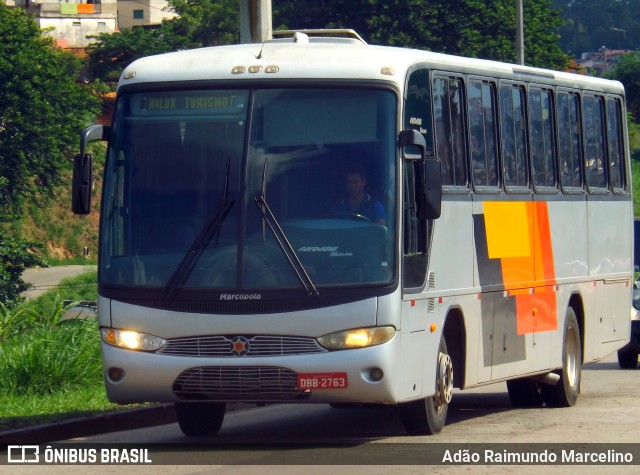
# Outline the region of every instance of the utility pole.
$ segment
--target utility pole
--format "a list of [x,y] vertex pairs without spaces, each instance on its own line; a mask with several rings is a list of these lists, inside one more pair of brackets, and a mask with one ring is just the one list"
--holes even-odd
[[271,0],[239,0],[240,12],[240,37],[241,43],[261,43],[272,38],[272,15]]
[[523,0],[516,0],[516,48],[517,58],[516,60],[517,64],[524,65],[524,31],[523,8]]

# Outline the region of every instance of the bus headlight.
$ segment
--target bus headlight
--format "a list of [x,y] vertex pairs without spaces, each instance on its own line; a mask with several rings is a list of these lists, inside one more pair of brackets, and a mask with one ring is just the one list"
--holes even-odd
[[392,339],[395,334],[396,328],[389,326],[383,327],[375,327],[355,329],[330,334],[317,338],[319,344],[328,349],[332,350],[336,350],[368,347],[385,343]]
[[163,338],[134,331],[106,328],[101,328],[100,332],[102,340],[106,343],[113,346],[127,349],[143,351],[155,351],[161,348],[167,342]]

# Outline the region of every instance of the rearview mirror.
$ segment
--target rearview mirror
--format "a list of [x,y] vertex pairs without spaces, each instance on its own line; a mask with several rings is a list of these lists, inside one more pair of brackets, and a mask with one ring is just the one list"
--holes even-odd
[[72,211],[77,214],[89,214],[91,210],[92,174],[92,156],[85,151],[89,142],[99,140],[106,140],[109,132],[109,128],[102,125],[93,125],[86,128],[81,132],[80,141],[80,153],[74,157],[73,166],[72,193]]
[[92,174],[92,156],[88,154],[81,155],[79,154],[74,157],[72,188],[72,211],[76,214],[89,214],[91,210]]

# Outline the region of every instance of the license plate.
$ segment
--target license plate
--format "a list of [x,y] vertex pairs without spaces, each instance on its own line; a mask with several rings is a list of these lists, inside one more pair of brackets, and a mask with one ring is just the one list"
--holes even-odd
[[297,389],[302,390],[338,389],[344,389],[348,387],[348,383],[347,374],[343,372],[338,372],[336,373],[302,373],[297,375]]

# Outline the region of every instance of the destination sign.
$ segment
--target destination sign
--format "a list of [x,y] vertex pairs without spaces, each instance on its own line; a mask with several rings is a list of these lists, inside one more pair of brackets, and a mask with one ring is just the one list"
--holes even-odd
[[233,114],[244,113],[249,93],[245,91],[195,91],[193,92],[165,93],[155,93],[137,94],[133,102],[133,115],[200,115],[204,114],[211,115]]

